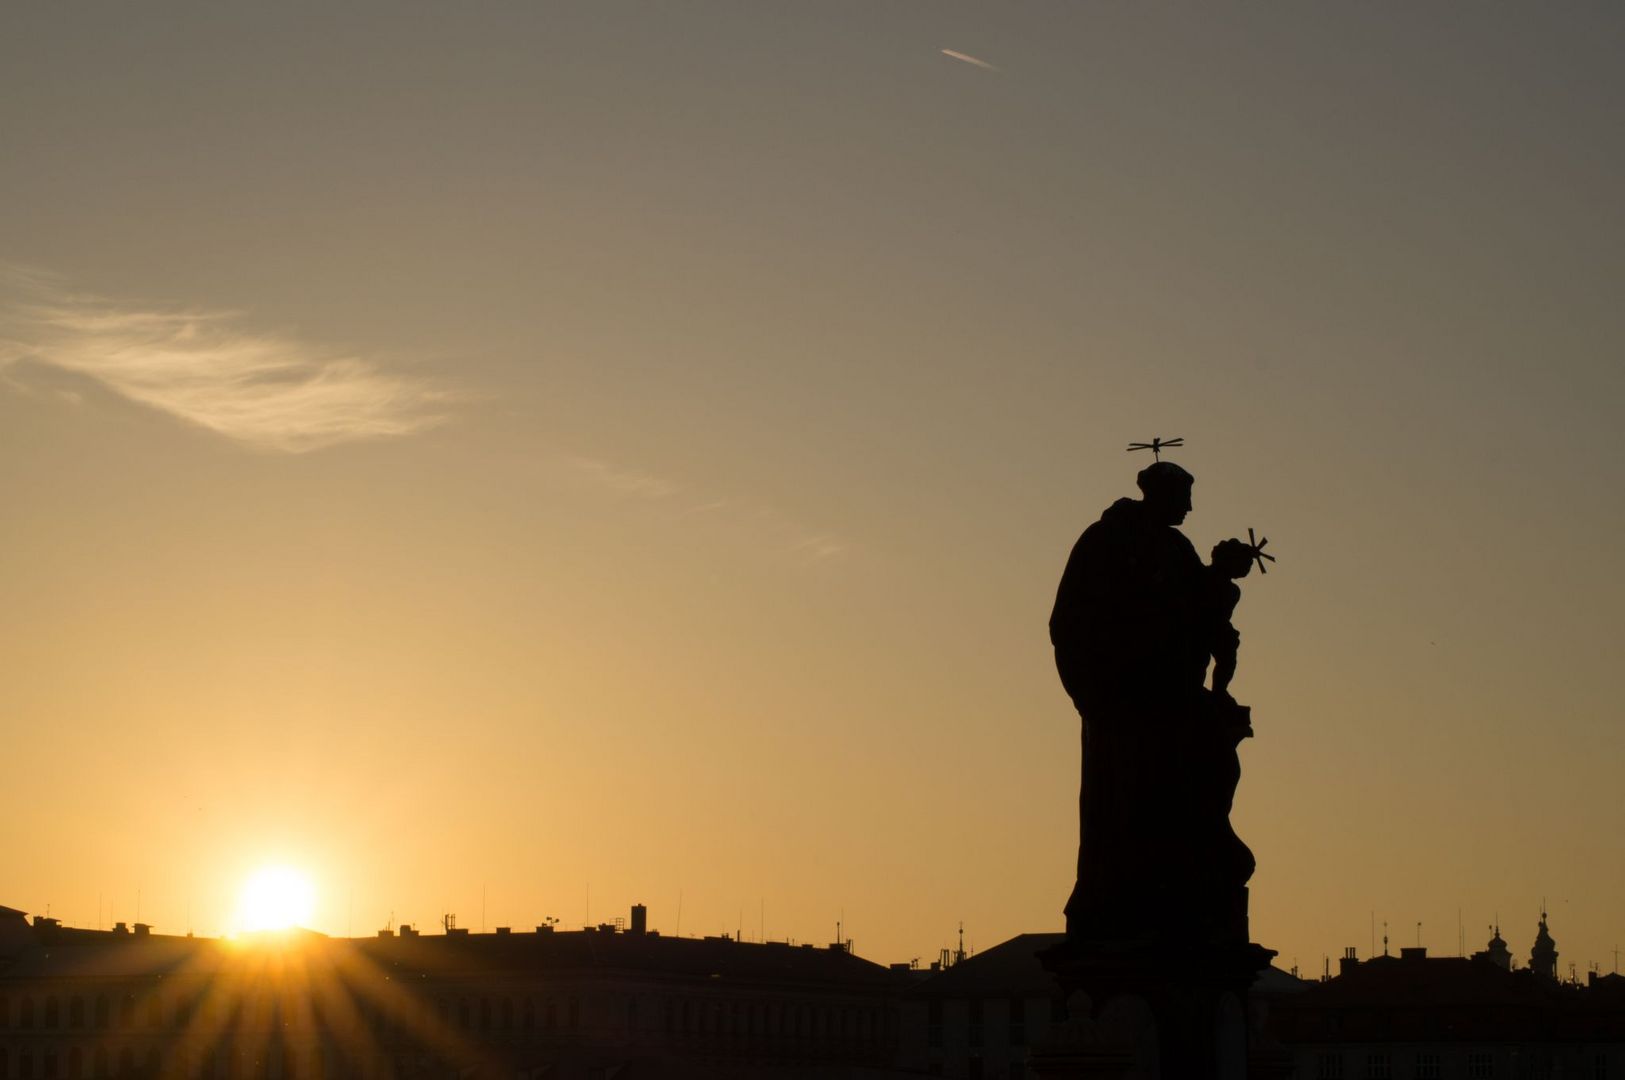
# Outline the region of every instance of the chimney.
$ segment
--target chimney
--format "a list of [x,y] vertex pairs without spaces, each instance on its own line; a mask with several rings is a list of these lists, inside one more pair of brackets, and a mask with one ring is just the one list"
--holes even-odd
[[1340,975],[1347,975],[1358,965],[1357,950],[1353,947],[1346,947],[1343,955],[1340,959],[1339,972]]
[[120,921],[115,923],[114,927],[112,932],[118,934],[128,934],[129,932],[128,926],[126,922]]
[[138,922],[133,925],[134,935],[142,937],[149,936],[151,929],[150,924]]
[[642,903],[631,906],[630,933],[640,935],[647,932],[647,908]]
[[1417,947],[1402,947],[1400,951],[1400,960],[1411,961],[1425,960],[1427,956],[1427,951],[1425,946]]

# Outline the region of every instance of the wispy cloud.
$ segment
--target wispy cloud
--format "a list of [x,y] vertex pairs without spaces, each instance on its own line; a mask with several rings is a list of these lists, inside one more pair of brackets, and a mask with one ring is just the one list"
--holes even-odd
[[971,55],[956,50],[944,48],[940,50],[941,54],[955,60],[963,62],[988,71],[1000,71],[998,67],[991,63]]
[[590,458],[572,456],[565,459],[565,465],[579,481],[589,486],[627,496],[650,499],[662,499],[677,494],[680,489],[677,485],[649,473]]
[[719,497],[702,493],[646,471],[590,457],[566,456],[559,460],[567,477],[577,486],[622,498],[664,505],[671,521],[698,527],[704,524],[742,538],[759,549],[802,564],[822,562],[848,554],[852,546],[833,532],[809,529],[769,504],[756,499]]
[[388,372],[373,361],[284,336],[245,330],[240,313],[175,309],[158,305],[125,303],[72,291],[56,276],[22,268],[0,266],[0,371],[21,363],[39,364],[91,378],[115,393],[241,443],[284,452],[305,452],[349,441],[410,435],[440,422],[447,395],[423,380]]

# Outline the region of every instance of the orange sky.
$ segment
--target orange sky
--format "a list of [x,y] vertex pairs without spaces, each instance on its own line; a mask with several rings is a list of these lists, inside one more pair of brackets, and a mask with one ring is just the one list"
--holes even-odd
[[863,956],[930,959],[963,922],[976,947],[1059,925],[1076,841],[1077,721],[1054,676],[1045,624],[1062,563],[1078,531],[1133,484],[1127,441],[1180,434],[1197,486],[1187,533],[1200,549],[1256,526],[1282,561],[1244,586],[1239,696],[1256,714],[1234,821],[1255,852],[1254,934],[1309,972],[1385,919],[1397,944],[1481,945],[1495,916],[1525,958],[1543,897],[1564,963],[1611,965],[1625,931],[1616,683],[1625,456],[1620,426],[1624,19],[1614,9],[1386,6],[1184,13],[1114,5],[595,3],[546,5],[32,9],[0,15],[0,461],[5,851],[0,902],[85,925],[139,917],[169,931],[226,931],[242,880],[268,861],[303,866],[318,883],[316,928],[341,934],[456,912],[466,927],[608,920],[641,900],[659,930],[829,940],[840,917]]

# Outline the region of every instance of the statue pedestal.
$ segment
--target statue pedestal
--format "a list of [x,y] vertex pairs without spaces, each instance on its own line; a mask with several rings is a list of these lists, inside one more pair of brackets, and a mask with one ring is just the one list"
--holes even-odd
[[1060,984],[1067,998],[1068,1019],[1056,1026],[1044,1045],[1031,1049],[1031,1073],[1042,1080],[1075,1080],[1110,1077],[1119,1080],[1244,1080],[1249,1074],[1247,989],[1276,953],[1256,944],[1164,939],[1152,941],[1068,941],[1039,956]]

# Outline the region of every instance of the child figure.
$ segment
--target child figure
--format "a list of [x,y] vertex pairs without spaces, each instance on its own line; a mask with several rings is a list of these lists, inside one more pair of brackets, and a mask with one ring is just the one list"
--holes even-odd
[[1222,541],[1212,549],[1212,562],[1205,570],[1203,613],[1209,648],[1214,662],[1211,680],[1212,693],[1234,704],[1227,688],[1235,675],[1239,646],[1239,634],[1230,621],[1242,591],[1234,582],[1249,575],[1254,559],[1254,548],[1245,542],[1233,538]]

